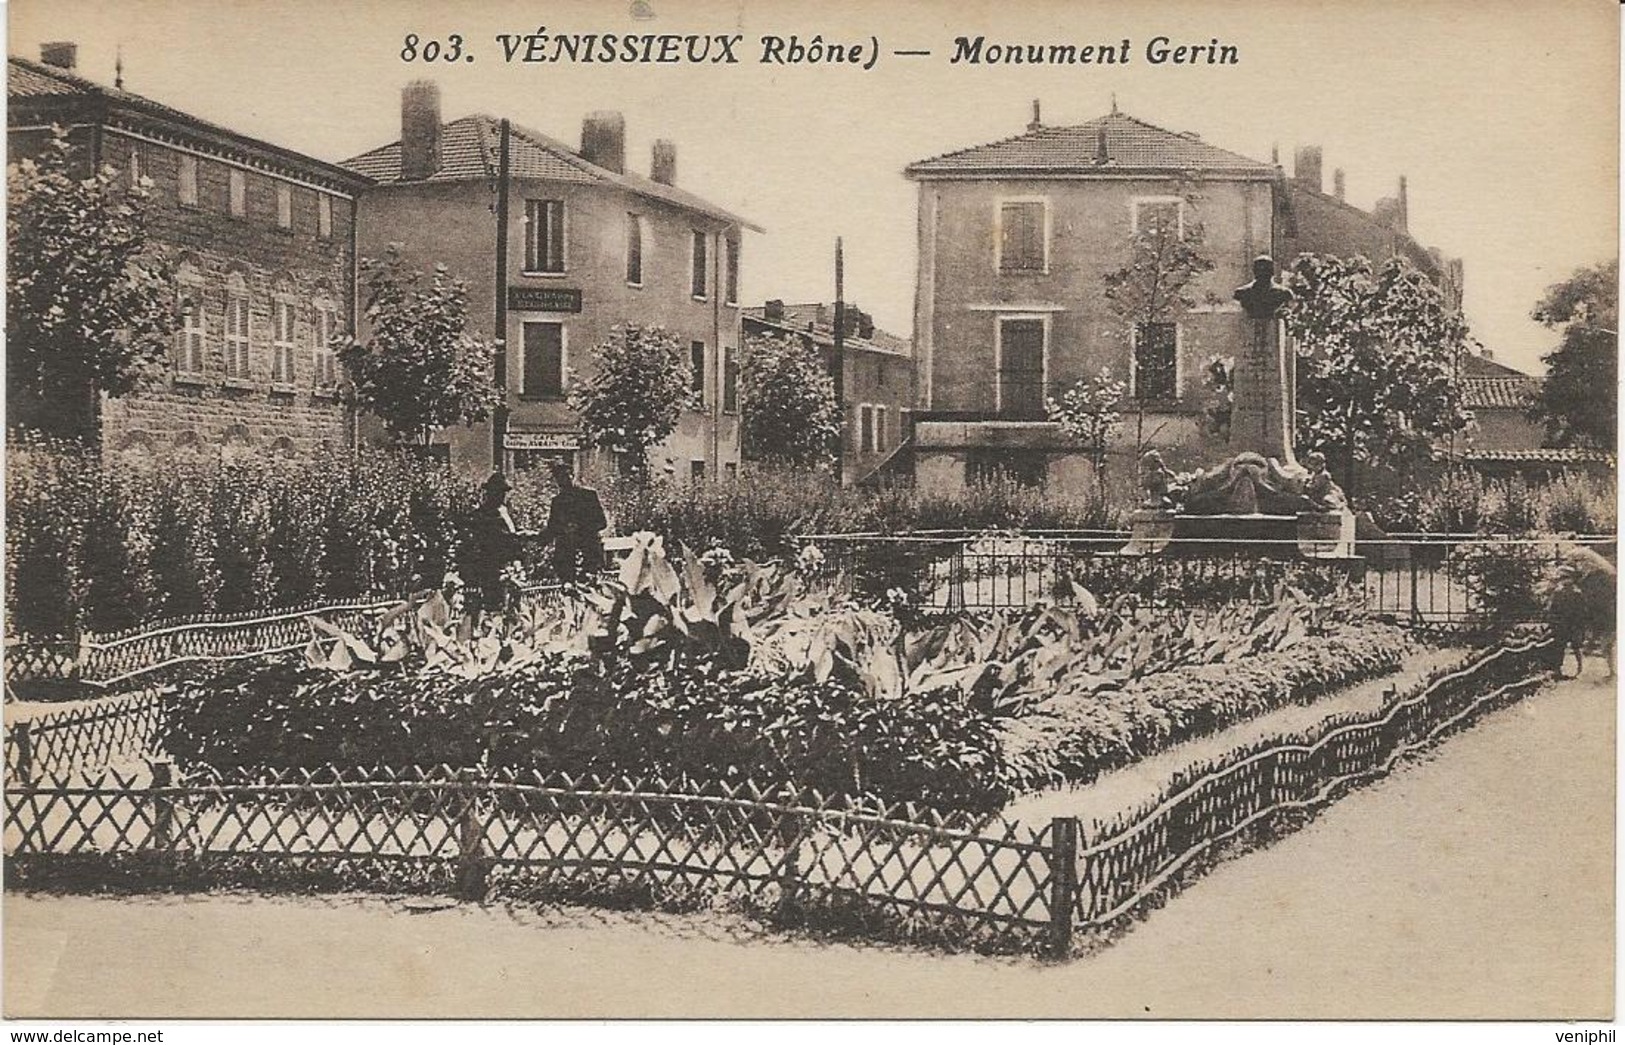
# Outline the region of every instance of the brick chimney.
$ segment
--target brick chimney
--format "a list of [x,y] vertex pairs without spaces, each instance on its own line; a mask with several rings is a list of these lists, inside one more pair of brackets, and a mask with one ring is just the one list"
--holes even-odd
[[611,111],[596,111],[588,114],[583,120],[580,151],[581,158],[598,166],[617,173],[625,173],[625,122],[622,113]]
[[1316,192],[1322,191],[1322,149],[1318,146],[1302,146],[1297,149],[1295,154],[1294,177],[1295,181]]
[[1408,229],[1408,189],[1406,176],[1402,174],[1398,180],[1398,197],[1400,229]]
[[1335,198],[1341,201],[1345,201],[1345,171],[1341,168],[1334,169],[1334,176],[1333,181]]
[[676,145],[672,140],[658,139],[653,142],[650,171],[650,177],[654,182],[674,186],[677,166]]
[[40,62],[45,65],[71,72],[76,68],[77,44],[68,40],[42,43],[40,47]]
[[1095,164],[1104,165],[1110,161],[1106,129],[1103,123],[1097,130]]
[[784,303],[782,299],[772,299],[765,302],[764,313],[764,320],[772,322],[782,322],[784,318]]
[[1027,126],[1027,130],[1029,133],[1037,131],[1042,127],[1041,116],[1041,105],[1039,99],[1034,99],[1032,103],[1032,117]]
[[441,141],[442,137],[440,93],[437,83],[430,80],[418,80],[407,84],[401,91],[401,180],[424,180],[432,176],[441,166]]

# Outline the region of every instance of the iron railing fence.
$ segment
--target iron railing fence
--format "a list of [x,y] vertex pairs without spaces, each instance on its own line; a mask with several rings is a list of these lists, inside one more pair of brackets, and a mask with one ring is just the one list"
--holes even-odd
[[989,611],[1024,608],[1040,601],[1068,606],[1086,591],[1098,601],[1132,593],[1145,608],[1175,610],[1241,601],[1268,602],[1285,583],[1317,598],[1344,596],[1366,614],[1416,626],[1513,624],[1543,619],[1539,584],[1572,548],[1588,548],[1617,563],[1616,535],[1487,537],[1483,535],[1398,534],[1358,544],[1351,558],[1304,557],[1296,540],[1252,540],[1243,546],[1221,539],[1182,539],[1175,554],[1134,554],[1127,531],[1036,531],[1006,534],[941,531],[919,534],[819,534],[800,537],[801,545],[817,547],[842,585],[855,594],[926,612]]
[[[910,806],[868,807],[781,786],[590,778],[457,768],[178,772],[155,752],[142,764],[109,765],[152,712],[149,705],[129,700],[100,714],[35,728],[30,760],[6,753],[13,780],[4,793],[3,852],[14,883],[67,875],[78,882],[103,882],[127,873],[347,890],[361,888],[646,902],[727,894],[793,919],[833,911],[866,934],[924,936],[948,945],[1070,954],[1076,928],[1104,929],[1144,909],[1199,857],[1276,814],[1319,807],[1353,783],[1382,775],[1400,759],[1483,711],[1531,691],[1549,668],[1550,639],[1494,649],[1390,699],[1378,713],[1332,721],[1311,738],[1271,740],[1186,773],[1145,807],[1087,827],[1063,816],[1036,827],[1000,818],[935,813]],[[83,761],[46,762],[37,755],[50,728],[77,733],[61,748]]]

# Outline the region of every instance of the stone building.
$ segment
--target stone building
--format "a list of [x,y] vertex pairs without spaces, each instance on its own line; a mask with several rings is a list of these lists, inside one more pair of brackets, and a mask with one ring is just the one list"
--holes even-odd
[[825,366],[835,380],[842,409],[841,470],[843,483],[857,483],[870,475],[898,450],[908,429],[908,417],[914,405],[914,363],[910,341],[876,328],[871,317],[852,304],[842,309],[848,328],[841,344],[841,357],[837,365],[833,305],[822,303],[785,304],[782,300],[773,300],[760,307],[747,308],[742,316],[745,336],[795,337],[818,349]]
[[490,422],[443,431],[437,440],[455,466],[471,470],[531,468],[553,458],[583,464],[583,431],[565,399],[571,384],[591,377],[594,351],[622,323],[663,327],[689,348],[694,366],[695,391],[673,436],[651,454],[653,466],[692,476],[727,474],[740,461],[737,414],[740,331],[737,296],[742,230],[758,227],[676,186],[678,153],[669,140],[654,143],[648,178],[627,170],[623,117],[604,111],[585,117],[579,149],[504,119],[475,114],[444,123],[437,85],[418,80],[402,90],[400,139],[352,158],[344,166],[374,183],[359,200],[360,256],[380,257],[389,244],[400,244],[406,262],[425,271],[441,263],[468,286],[472,333],[502,342],[497,371],[506,399]]
[[340,369],[328,346],[330,336],[349,328],[354,316],[355,205],[366,178],[339,167],[232,131],[123,89],[99,84],[76,73],[73,43],[45,44],[40,63],[13,56],[8,59],[8,144],[13,158],[37,153],[59,125],[87,167],[109,165],[149,182],[148,241],[177,267],[175,294],[182,314],[168,371],[147,387],[100,404],[103,449],[168,452],[309,454],[324,446],[350,446],[353,420],[338,395]]
[[1460,387],[1463,405],[1474,415],[1472,425],[1452,438],[1444,449],[1446,460],[1494,476],[1520,475],[1533,479],[1568,471],[1579,471],[1612,477],[1613,454],[1593,449],[1549,446],[1544,424],[1529,417],[1528,406],[1541,387],[1541,379],[1501,364],[1488,352],[1462,357]]
[[[1104,368],[1128,386],[1124,423],[1107,453],[1107,468],[1118,482],[1132,482],[1136,447],[1157,447],[1176,470],[1205,465],[1237,452],[1228,445],[1225,381],[1211,379],[1216,365],[1233,373],[1251,331],[1231,291],[1252,279],[1251,260],[1268,253],[1284,265],[1305,250],[1382,258],[1402,252],[1459,300],[1460,267],[1418,246],[1406,231],[1405,187],[1371,214],[1353,207],[1321,190],[1318,149],[1301,150],[1295,178],[1277,166],[1212,146],[1193,133],[1169,131],[1118,111],[1077,126],[1044,126],[1037,105],[1024,134],[910,164],[904,174],[918,184],[918,264],[915,325],[918,390],[912,442],[917,483],[950,488],[994,474],[1073,490],[1092,484],[1092,463],[1046,418],[1045,399]],[[1163,228],[1213,264],[1186,288],[1193,306],[1152,322],[1112,303],[1106,284],[1132,263],[1135,236]]]

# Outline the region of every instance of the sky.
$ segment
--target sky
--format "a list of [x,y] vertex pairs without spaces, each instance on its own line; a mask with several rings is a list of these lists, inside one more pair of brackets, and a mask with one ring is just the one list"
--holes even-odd
[[[1476,337],[1501,360],[1535,373],[1558,338],[1528,317],[1544,289],[1579,268],[1617,255],[1619,10],[1610,0],[1295,2],[845,2],[617,0],[597,2],[262,0],[14,0],[8,11],[8,53],[36,57],[42,40],[77,41],[81,74],[109,83],[121,49],[126,88],[258,137],[334,162],[399,137],[399,87],[424,76],[441,84],[445,120],[478,111],[511,118],[575,145],[585,113],[610,108],[626,114],[628,168],[646,173],[653,138],[678,142],[678,183],[766,228],[745,242],[741,286],[744,301],[832,299],[834,239],[844,237],[847,296],[896,334],[911,334],[915,273],[916,186],[901,175],[908,162],[1021,133],[1038,98],[1046,125],[1078,124],[1110,110],[1114,95],[1120,111],[1264,161],[1277,144],[1288,168],[1297,145],[1321,145],[1328,191],[1334,167],[1346,169],[1349,202],[1368,208],[1407,175],[1413,236],[1466,262],[1465,311]],[[506,63],[497,36],[530,34],[543,26],[552,33],[744,33],[739,64],[615,65]],[[989,43],[1133,43],[1125,65],[983,66],[950,63],[955,37],[985,35]],[[761,64],[761,36],[879,42],[875,67]],[[1143,51],[1153,37],[1237,47],[1236,65],[1149,65]],[[400,55],[407,32],[425,41],[460,33],[474,62],[404,62]],[[930,56],[894,56],[892,50],[931,50]]]

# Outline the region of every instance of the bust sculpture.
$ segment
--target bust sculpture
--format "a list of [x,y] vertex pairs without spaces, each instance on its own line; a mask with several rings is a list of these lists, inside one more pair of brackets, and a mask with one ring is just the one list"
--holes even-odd
[[1233,295],[1249,318],[1256,320],[1266,320],[1275,318],[1283,307],[1294,298],[1292,291],[1274,281],[1275,266],[1272,258],[1260,255],[1252,264],[1253,282],[1236,289]]

